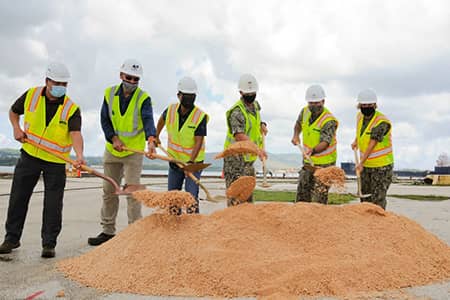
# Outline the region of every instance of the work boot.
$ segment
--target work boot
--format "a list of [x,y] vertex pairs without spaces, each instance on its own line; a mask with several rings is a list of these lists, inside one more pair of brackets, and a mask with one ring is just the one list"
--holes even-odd
[[42,252],[41,253],[41,257],[44,258],[51,258],[55,257],[55,248],[51,246],[43,246]]
[[116,235],[112,235],[106,234],[102,232],[96,237],[94,237],[88,238],[88,244],[92,246],[95,246],[100,245],[105,242],[109,240],[115,236]]
[[14,243],[6,240],[0,245],[0,254],[7,254],[12,252],[12,249],[16,249],[16,248],[20,247],[20,242],[18,242]]

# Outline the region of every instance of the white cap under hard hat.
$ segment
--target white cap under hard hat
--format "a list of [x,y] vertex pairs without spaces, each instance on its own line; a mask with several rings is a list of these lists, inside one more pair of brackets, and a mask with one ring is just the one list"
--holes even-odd
[[306,91],[305,96],[305,100],[308,102],[320,102],[320,101],[325,99],[326,96],[324,91],[322,87],[319,85],[311,85]]
[[59,82],[68,82],[71,76],[69,71],[65,64],[58,62],[52,62],[47,66],[46,73],[46,77],[54,81]]
[[177,87],[179,92],[185,93],[188,94],[196,94],[197,92],[197,86],[195,80],[190,77],[183,77],[178,83]]
[[143,68],[141,64],[135,59],[126,59],[122,65],[121,64],[120,72],[122,72],[129,75],[139,77],[139,78],[143,76]]
[[245,94],[250,93],[256,93],[258,90],[258,83],[256,79],[253,75],[249,74],[244,74],[240,77],[238,85],[239,91],[240,91]]

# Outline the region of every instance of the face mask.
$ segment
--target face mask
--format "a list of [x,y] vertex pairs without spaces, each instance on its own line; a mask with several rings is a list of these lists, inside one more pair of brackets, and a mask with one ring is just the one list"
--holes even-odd
[[241,97],[243,98],[245,102],[250,104],[254,102],[256,97],[256,94],[245,94]]
[[135,91],[138,85],[137,83],[130,83],[126,81],[122,81],[122,84],[123,88],[126,92],[130,92],[130,93]]
[[187,109],[191,109],[194,105],[194,103],[196,96],[195,94],[182,94],[181,99],[181,105],[185,107]]
[[370,116],[374,114],[375,110],[375,108],[373,107],[361,107],[360,109],[362,114],[365,116]]
[[66,88],[65,86],[61,86],[53,85],[50,91],[50,94],[54,97],[58,98],[61,97],[66,94]]
[[319,106],[314,105],[314,106],[311,105],[309,106],[308,107],[311,112],[311,113],[316,114],[320,112],[321,112],[321,111],[323,107],[321,105]]

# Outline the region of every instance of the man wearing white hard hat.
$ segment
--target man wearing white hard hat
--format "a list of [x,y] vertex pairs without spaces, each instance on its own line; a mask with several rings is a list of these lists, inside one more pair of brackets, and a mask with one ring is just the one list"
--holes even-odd
[[[250,140],[254,142],[260,149],[258,156],[254,155],[243,155],[229,156],[224,158],[224,164],[223,169],[227,188],[241,176],[256,176],[254,167],[253,165],[259,155],[260,160],[267,159],[267,155],[264,150],[263,143],[263,136],[268,132],[264,122],[261,121],[260,111],[261,107],[256,98],[258,90],[258,83],[255,77],[250,74],[243,74],[239,80],[238,87],[240,95],[240,99],[226,112],[227,129],[227,133],[224,145],[224,149],[228,148],[234,142]],[[228,206],[232,206],[240,204],[237,199],[228,199]],[[252,196],[246,201],[252,204],[253,198]]]
[[[157,125],[157,139],[159,142],[159,136],[165,125],[168,137],[167,150],[171,157],[186,163],[199,163],[204,161],[205,157],[205,137],[207,134],[207,124],[209,116],[194,104],[197,94],[197,86],[194,80],[189,77],[183,77],[179,82],[177,88],[177,95],[179,102],[171,104],[165,109],[160,118]],[[199,213],[199,199],[198,201],[199,188],[197,184],[190,178],[185,175],[184,171],[179,168],[175,163],[169,163],[168,184],[168,190],[181,190],[184,181],[186,191],[190,193],[196,201],[196,204],[187,208],[187,213]],[[200,180],[201,170],[193,173],[196,178]],[[177,214],[181,214],[181,209],[178,208]]]
[[306,91],[305,99],[308,104],[301,111],[295,124],[293,137],[291,141],[293,145],[297,145],[301,142],[299,136],[302,132],[303,147],[304,151],[303,163],[304,167],[299,171],[299,179],[297,189],[296,201],[317,202],[324,204],[328,203],[328,187],[315,179],[313,169],[304,166],[310,164],[309,157],[315,166],[322,167],[328,167],[336,164],[337,155],[336,146],[336,133],[338,125],[338,121],[324,105],[326,95],[321,85],[312,85]]
[[[138,87],[143,74],[143,67],[136,59],[128,59],[121,65],[120,74],[121,83],[107,88],[104,94],[104,99],[101,111],[101,123],[106,141],[104,156],[104,171],[106,175],[112,178],[120,185],[123,177],[126,185],[139,184],[143,165],[143,155],[124,150],[124,147],[142,151],[147,147],[150,153],[155,152],[155,137],[156,131],[154,123],[152,103],[149,94]],[[116,219],[119,207],[119,200],[112,185],[105,181],[103,185],[103,203],[101,211],[101,223],[103,230],[98,236],[89,238],[88,243],[94,246],[99,245],[113,237],[116,231]],[[127,196],[127,207],[128,223],[130,224],[142,217],[141,204],[131,196]]]
[[[83,151],[83,139],[81,133],[81,116],[79,107],[67,96],[66,91],[70,75],[66,66],[60,62],[49,63],[46,72],[45,86],[32,87],[14,102],[9,112],[9,118],[13,128],[15,139],[22,143],[21,154],[16,166],[10,195],[7,218],[5,227],[6,231],[5,239],[0,248],[0,254],[9,253],[20,246],[20,241],[31,195],[42,173],[44,184],[44,191],[43,220],[41,232],[42,248],[41,256],[45,258],[54,257],[57,238],[62,228],[62,213],[64,190],[66,179],[66,161],[30,143],[25,142],[25,138],[51,151],[68,158],[73,146],[76,156],[76,167],[84,164]],[[20,125],[20,115],[24,115],[24,127]]]
[[361,175],[361,190],[362,194],[371,194],[369,197],[361,198],[361,202],[371,202],[385,209],[387,204],[386,199],[387,191],[392,181],[394,160],[391,133],[392,129],[392,125],[390,121],[387,117],[377,110],[377,97],[375,91],[371,89],[365,89],[359,93],[357,98],[358,108],[360,111],[357,115],[357,120],[356,137],[351,146],[353,150],[359,149],[360,163],[354,167]]

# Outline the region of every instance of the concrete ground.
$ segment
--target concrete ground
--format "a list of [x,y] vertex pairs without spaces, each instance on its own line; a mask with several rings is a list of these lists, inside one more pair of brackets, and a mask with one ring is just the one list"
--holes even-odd
[[[40,258],[41,246],[40,235],[43,189],[40,181],[31,200],[22,240],[22,246],[8,255],[0,255],[0,299],[155,299],[195,299],[193,298],[144,296],[114,293],[104,293],[98,290],[85,287],[66,279],[54,269],[55,262],[68,257],[77,256],[92,249],[87,243],[87,238],[98,234],[101,230],[99,223],[99,213],[101,205],[101,181],[96,178],[68,178],[64,204],[64,220],[63,229],[57,246],[55,259],[44,259]],[[450,200],[437,202],[405,200],[389,197],[387,210],[409,217],[450,245]],[[450,299],[450,281],[442,283],[393,291],[387,291],[365,296],[361,299]],[[389,194],[413,194],[450,196],[450,187],[414,186],[395,184],[389,189]],[[4,236],[4,226],[8,204],[9,191],[11,183],[11,179],[0,179],[0,238]],[[296,184],[294,180],[268,180],[273,186],[268,190],[296,190]],[[213,195],[224,194],[224,182],[220,179],[203,179]],[[158,190],[163,190],[167,189],[166,178],[143,178],[143,183],[147,184],[149,189]],[[226,207],[224,203],[217,204],[201,201],[201,213],[209,213]],[[118,230],[123,229],[127,225],[125,201],[121,201],[121,206],[118,217]],[[357,191],[354,181],[346,184],[347,191]],[[64,291],[65,298],[55,298],[59,291]],[[143,215],[149,215],[153,211],[145,207]]]

